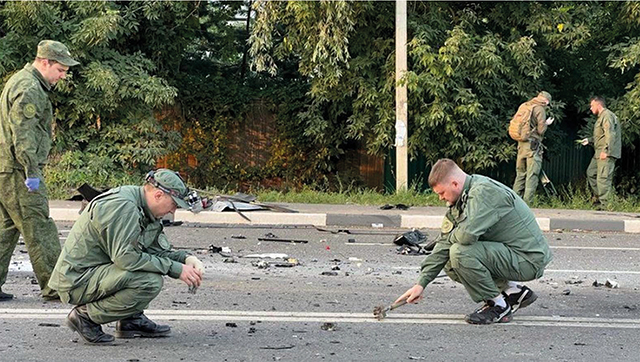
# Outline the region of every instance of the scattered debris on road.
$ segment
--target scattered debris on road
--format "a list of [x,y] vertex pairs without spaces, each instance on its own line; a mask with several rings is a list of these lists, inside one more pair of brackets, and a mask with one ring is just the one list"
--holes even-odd
[[607,278],[605,284],[606,287],[614,289],[619,287],[619,283],[610,279]]
[[60,327],[60,324],[52,323],[39,323],[38,326],[43,327]]
[[321,275],[330,276],[337,276],[338,274],[338,272],[334,271],[325,271],[321,273]]
[[273,350],[278,350],[291,349],[295,347],[294,345],[283,345],[281,346],[264,346],[260,347],[260,349]]
[[326,322],[321,325],[321,329],[325,331],[334,331],[336,328],[336,324],[331,322]]
[[304,243],[304,244],[308,243],[308,240],[298,239],[290,239],[272,238],[266,237],[264,238],[258,238],[259,241],[265,241],[278,242],[297,243]]

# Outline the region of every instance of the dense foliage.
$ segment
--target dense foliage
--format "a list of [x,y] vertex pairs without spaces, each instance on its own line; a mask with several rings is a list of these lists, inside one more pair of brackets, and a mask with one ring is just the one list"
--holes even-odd
[[[195,185],[217,187],[271,180],[274,186],[324,183],[332,178],[347,148],[365,147],[370,153],[385,157],[393,147],[395,115],[395,2],[353,1],[257,1],[175,2],[155,1],[75,2],[0,2],[0,84],[32,58],[37,41],[48,38],[64,41],[81,62],[68,79],[57,86],[52,98],[56,111],[56,143],[47,177],[71,188],[95,175],[104,186],[135,179],[161,159],[166,165],[186,172]],[[587,133],[594,118],[588,113],[588,99],[594,95],[604,96],[622,121],[625,149],[630,150],[640,142],[640,4],[632,2],[412,2],[408,4],[408,45],[409,71],[404,80],[409,90],[409,149],[412,157],[423,155],[429,163],[442,156],[457,159],[469,172],[492,169],[515,158],[515,144],[506,133],[508,121],[520,103],[544,88],[554,96],[552,113],[557,119],[545,142],[551,154],[562,147],[572,147],[572,138]],[[266,164],[253,167],[230,157],[230,133],[245,121],[257,102],[275,115],[275,130]],[[637,177],[637,171],[629,169],[622,172]]]

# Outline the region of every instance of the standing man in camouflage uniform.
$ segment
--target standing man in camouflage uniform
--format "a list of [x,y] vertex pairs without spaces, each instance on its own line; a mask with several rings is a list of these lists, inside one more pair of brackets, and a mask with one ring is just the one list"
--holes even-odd
[[181,280],[193,288],[200,286],[204,270],[201,262],[194,256],[187,255],[186,251],[172,251],[161,223],[162,217],[175,211],[178,207],[190,209],[195,212],[195,207],[202,201],[188,189],[178,174],[170,170],[162,169],[148,174],[144,186],[124,186],[113,189],[93,199],[84,210],[73,226],[66,241],[48,285],[59,292],[62,302],[76,305],[67,317],[67,325],[90,344],[112,343],[114,337],[103,332],[101,324],[117,321],[115,335],[119,338],[148,337],[162,337],[170,334],[170,326],[159,325],[148,319],[143,312],[162,289],[164,275]]
[[594,196],[594,204],[601,204],[605,208],[613,194],[613,178],[616,160],[621,158],[621,131],[620,124],[616,115],[606,108],[606,104],[604,99],[600,97],[593,97],[590,102],[590,109],[592,113],[598,117],[593,130],[593,139],[586,138],[582,140],[582,145],[592,144],[595,152],[587,170],[587,176],[589,184]]
[[[48,93],[58,81],[65,78],[69,67],[79,64],[71,56],[66,46],[58,41],[44,40],[38,44],[36,59],[10,78],[5,86],[0,99],[0,289],[6,281],[9,264],[20,234],[23,236],[38,283],[45,299],[58,299],[57,293],[46,285],[61,249],[56,226],[50,217],[46,186],[42,179],[42,168],[46,164],[52,141],[52,128],[53,112]],[[0,291],[0,301],[13,299],[13,295]]]
[[513,281],[530,281],[541,277],[547,264],[551,261],[552,255],[547,242],[540,229],[532,212],[520,197],[507,187],[496,181],[480,175],[468,175],[449,159],[440,159],[433,167],[429,177],[429,184],[442,200],[446,200],[449,207],[442,224],[441,233],[432,253],[423,260],[418,283],[397,299],[396,303],[405,300],[410,303],[419,301],[426,286],[433,281],[443,268],[451,279],[462,284],[475,302],[485,302],[480,308],[465,317],[467,323],[478,324],[502,323],[511,321],[513,312],[534,302],[538,296],[530,289]]
[[547,119],[545,110],[549,105],[552,99],[550,94],[546,91],[542,91],[534,98],[529,101],[533,104],[529,126],[531,130],[529,140],[518,142],[518,153],[516,163],[516,177],[514,182],[513,189],[528,205],[532,202],[539,183],[539,177],[542,167],[542,161],[543,149],[542,140],[548,126],[553,122],[553,118]]

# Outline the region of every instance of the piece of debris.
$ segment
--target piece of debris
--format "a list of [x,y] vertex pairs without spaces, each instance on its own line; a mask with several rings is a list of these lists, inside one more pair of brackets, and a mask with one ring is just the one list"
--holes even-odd
[[583,282],[583,280],[569,280],[565,281],[565,284],[575,285],[580,284],[584,283]]
[[237,326],[237,324],[233,322],[228,322],[224,325],[227,327],[236,328]]
[[280,259],[288,259],[288,255],[283,253],[265,253],[263,254],[253,254],[245,255],[244,258],[261,258]]
[[408,210],[410,207],[404,204],[399,203],[401,204],[396,204],[395,207],[396,209],[401,210]]
[[274,266],[279,267],[294,267],[298,265],[299,265],[299,261],[297,259],[293,258],[290,258],[285,261],[287,262],[279,262],[274,264]]
[[283,345],[281,346],[266,346],[260,347],[260,349],[273,350],[280,350],[291,349],[295,347],[294,345]]
[[258,238],[259,241],[264,241],[279,242],[298,243],[304,243],[304,244],[308,243],[308,240],[298,239],[290,239],[270,238]]
[[562,294],[565,295],[569,295],[571,294],[571,290],[570,289],[567,289],[563,290]]
[[269,267],[270,265],[268,262],[261,260],[260,261],[252,262],[251,265],[260,269],[265,269]]
[[45,327],[60,327],[60,324],[52,323],[39,323],[38,326]]
[[231,249],[227,247],[219,247],[212,244],[208,247],[209,252],[214,253],[230,253],[231,251]]
[[613,288],[614,289],[619,287],[619,283],[610,279],[607,278],[605,284],[605,286],[609,288]]
[[330,276],[337,276],[338,274],[337,272],[333,271],[324,271],[326,272],[322,272],[321,275]]
[[580,342],[575,342],[574,345],[577,346],[586,346],[586,343]]
[[232,257],[228,258],[223,259],[223,263],[237,263],[237,261]]
[[231,235],[231,238],[234,239],[246,239],[246,237],[244,235],[240,234],[236,235]]
[[396,249],[396,253],[403,255],[427,255],[431,253],[422,247],[418,246],[403,245]]
[[326,322],[322,324],[321,329],[325,331],[334,331],[336,327],[336,323]]
[[334,266],[330,269],[336,271],[340,270],[340,267],[336,265],[337,266]]
[[178,301],[174,300],[173,299],[172,304],[187,304],[187,302],[182,301]]
[[402,273],[402,271],[398,270],[394,271],[393,270],[392,274],[397,275],[401,275]]
[[623,308],[628,309],[630,311],[634,311],[638,308],[637,307],[636,305],[624,305]]

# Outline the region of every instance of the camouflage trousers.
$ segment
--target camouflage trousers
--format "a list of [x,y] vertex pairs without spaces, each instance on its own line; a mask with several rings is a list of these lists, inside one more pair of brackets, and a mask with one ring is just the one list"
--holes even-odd
[[608,157],[604,160],[593,157],[589,165],[587,171],[587,176],[588,182],[593,193],[603,205],[607,205],[613,194],[613,179],[616,159],[612,157]]
[[516,163],[516,177],[514,182],[513,189],[527,204],[531,204],[540,181],[540,174],[542,167],[542,153],[537,151],[531,151],[526,147],[522,147],[519,145]]
[[545,266],[542,261],[535,263],[536,259],[544,258],[544,255],[533,256],[526,258],[515,252],[504,244],[498,242],[478,241],[469,245],[453,244],[450,249],[450,258],[443,270],[453,280],[462,284],[475,302],[486,301],[499,295],[506,287],[509,281],[528,281],[540,278],[543,274]]
[[60,297],[63,302],[75,305],[86,305],[89,316],[96,323],[103,324],[123,319],[144,311],[161,290],[163,285],[163,278],[161,274],[140,271],[132,272],[121,269],[113,264],[106,264],[97,267],[91,271],[86,283],[67,292],[60,291]]
[[57,227],[50,217],[46,185],[42,181],[38,190],[30,193],[24,183],[25,179],[24,173],[19,170],[9,173],[0,173],[0,288],[6,281],[11,257],[21,234],[23,236],[32,266],[44,298],[58,298],[57,292],[48,287],[48,282],[61,250]]

